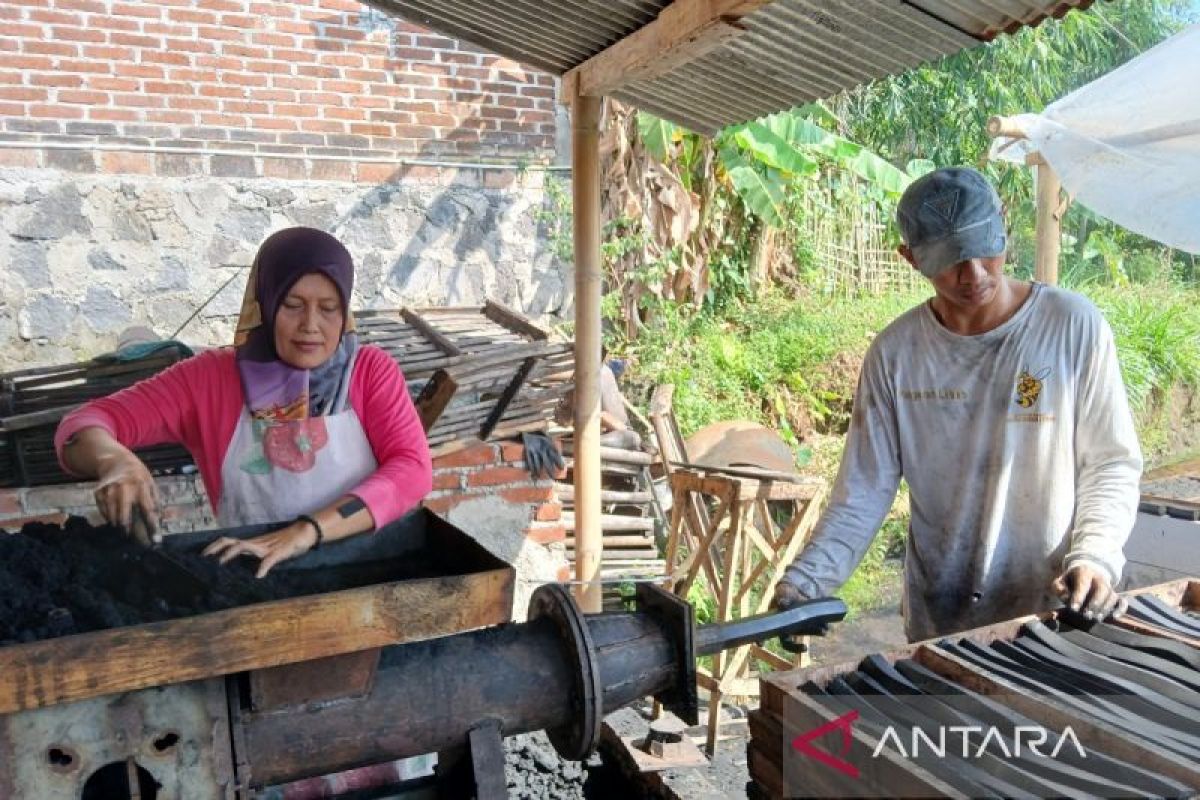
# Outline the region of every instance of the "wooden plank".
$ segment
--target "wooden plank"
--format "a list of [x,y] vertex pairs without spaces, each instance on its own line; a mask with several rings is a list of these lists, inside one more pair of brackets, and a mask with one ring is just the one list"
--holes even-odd
[[450,375],[443,370],[438,370],[430,379],[423,388],[415,403],[424,430],[427,434],[434,426],[445,410],[457,391],[458,385]]
[[462,351],[415,311],[405,308],[400,312],[405,321],[421,332],[427,339],[435,344],[448,356],[457,356],[462,355]]
[[494,430],[517,395],[536,364],[536,358],[527,358],[521,364],[495,403],[494,407],[488,414],[481,427],[479,437],[486,440]]
[[509,621],[513,579],[511,569],[497,569],[471,574],[385,584],[251,605],[192,617],[76,635],[0,648],[0,714],[104,695],[304,661],[448,634],[469,628]]
[[[637,505],[649,503],[653,500],[651,492],[641,491],[626,491],[604,490],[601,494],[601,502],[606,503]],[[574,496],[574,485],[566,483],[556,483],[555,488],[560,499],[566,501],[572,500]]]
[[751,656],[756,659],[765,662],[775,670],[784,671],[794,669],[796,664],[781,656],[766,649],[759,645],[755,644],[750,647]]
[[[639,517],[609,514],[604,514],[600,516],[600,527],[605,531],[653,531],[656,521],[650,517]],[[561,524],[568,530],[574,530],[576,520],[573,512],[564,512],[561,516]]]
[[488,299],[483,308],[482,313],[489,319],[509,329],[523,334],[535,340],[545,340],[549,338],[549,332],[535,325],[522,315],[504,305]]
[[[653,549],[654,545],[653,537],[648,535],[611,535],[605,530],[603,537],[604,548],[625,548],[642,546]],[[564,541],[566,547],[569,551],[574,548],[574,536],[568,536]]]
[[656,19],[570,70],[563,77],[564,94],[568,103],[578,96],[599,97],[610,93],[631,82],[649,80],[667,73],[722,46],[745,31],[737,19],[766,4],[770,0],[677,0],[661,11]]

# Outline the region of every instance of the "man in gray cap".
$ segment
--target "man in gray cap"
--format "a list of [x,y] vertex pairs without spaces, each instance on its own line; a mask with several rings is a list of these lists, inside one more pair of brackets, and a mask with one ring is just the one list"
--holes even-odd
[[1069,291],[1014,279],[1004,274],[1006,239],[999,198],[981,174],[967,168],[938,169],[911,184],[899,203],[898,220],[904,242],[899,252],[930,280],[936,296],[892,322],[871,344],[863,365],[841,466],[829,503],[808,545],[786,572],[774,595],[777,608],[836,592],[857,566],[890,508],[901,477],[911,488],[911,523],[906,545],[904,615],[909,641],[917,641],[1051,608],[1060,600],[1088,616],[1102,618],[1124,610],[1114,590],[1124,565],[1122,550],[1136,516],[1142,460],[1109,326],[1089,300]]

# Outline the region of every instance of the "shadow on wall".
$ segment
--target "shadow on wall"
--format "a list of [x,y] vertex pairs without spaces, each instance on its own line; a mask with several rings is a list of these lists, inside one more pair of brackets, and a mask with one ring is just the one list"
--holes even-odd
[[[469,305],[494,299],[534,315],[568,316],[573,306],[573,283],[570,264],[564,264],[553,252],[544,212],[551,201],[543,195],[535,206],[520,202],[521,189],[542,191],[543,182],[528,183],[525,171],[457,168],[452,181],[429,194],[415,192],[420,201],[412,203],[412,194],[400,191],[400,185],[413,186],[438,178],[433,167],[403,163],[367,192],[328,228],[335,235],[351,234],[356,241],[390,251],[396,244],[378,216],[396,210],[408,217],[404,249],[388,263],[370,251],[364,260],[360,293],[368,306],[391,304],[383,298],[386,289],[418,303]],[[313,33],[320,50],[345,51],[380,29],[388,30],[391,74],[426,67],[395,56],[397,19],[365,6],[361,12],[328,16],[313,22]],[[454,129],[435,139],[427,140],[413,157],[417,160],[445,160],[458,143],[519,144],[518,132],[503,132],[501,121],[484,117],[479,102],[471,104],[471,115],[458,119]],[[516,252],[505,258],[505,230],[526,226],[534,245],[532,253]],[[493,80],[522,84],[528,79],[522,70],[500,69]],[[525,259],[530,273],[527,281],[521,281]],[[488,93],[481,91],[477,96],[482,101]],[[517,119],[523,109],[513,109]]]

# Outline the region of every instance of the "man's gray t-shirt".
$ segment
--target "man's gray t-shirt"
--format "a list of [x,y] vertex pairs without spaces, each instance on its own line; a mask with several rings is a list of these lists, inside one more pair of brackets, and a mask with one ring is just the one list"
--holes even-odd
[[1136,516],[1142,460],[1109,326],[1089,300],[1071,292],[1034,283],[1031,295],[1013,317],[992,331],[976,336],[955,335],[939,323],[927,302],[899,317],[878,336],[865,356],[843,459],[830,501],[809,544],[788,570],[787,577],[809,598],[835,593],[859,563],[890,507],[902,476],[911,488],[911,520],[906,552],[904,598],[907,635],[914,641],[1043,610],[1058,603],[1049,585],[1064,568],[1085,561],[1101,568],[1115,586],[1124,565],[1122,550]]

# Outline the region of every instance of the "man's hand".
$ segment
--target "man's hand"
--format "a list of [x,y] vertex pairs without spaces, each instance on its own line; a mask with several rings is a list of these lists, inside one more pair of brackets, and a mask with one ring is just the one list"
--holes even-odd
[[[159,506],[157,488],[149,471],[142,461],[131,453],[103,463],[94,497],[99,511],[108,522],[130,532],[135,532],[135,520],[140,524],[144,523],[147,540],[142,544],[149,544],[149,537],[156,538],[159,524]],[[135,507],[140,511],[135,514]]]
[[241,540],[223,536],[209,544],[201,553],[205,556],[218,556],[220,564],[224,564],[241,555],[250,555],[262,559],[255,576],[262,579],[279,562],[301,555],[311,549],[317,543],[317,534],[312,525],[304,521],[299,521],[277,531],[248,539]]
[[776,586],[771,606],[771,608],[777,611],[785,611],[809,599],[802,594],[796,586],[786,580],[780,580]]
[[1053,582],[1053,590],[1071,610],[1093,620],[1102,620],[1110,617],[1115,619],[1125,613],[1128,604],[1113,589],[1105,575],[1100,571],[1086,564],[1081,564],[1072,568]]

